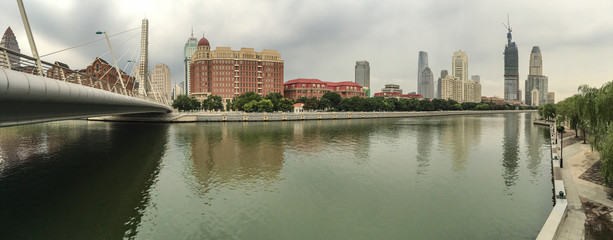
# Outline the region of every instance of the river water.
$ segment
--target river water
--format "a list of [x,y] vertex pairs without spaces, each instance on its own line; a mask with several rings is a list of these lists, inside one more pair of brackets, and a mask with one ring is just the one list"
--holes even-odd
[[15,127],[0,128],[0,236],[4,239],[116,239],[123,238],[146,239],[534,239],[552,208],[551,169],[547,128],[530,124],[536,113],[510,113],[505,114],[389,119],[364,119],[281,122],[154,124],[67,121]]

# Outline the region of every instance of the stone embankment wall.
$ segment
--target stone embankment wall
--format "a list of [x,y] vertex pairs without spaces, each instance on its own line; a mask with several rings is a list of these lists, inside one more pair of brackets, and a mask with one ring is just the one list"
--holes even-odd
[[156,122],[169,123],[192,122],[250,122],[273,121],[292,121],[315,120],[355,119],[395,118],[418,117],[461,115],[492,114],[511,113],[533,112],[537,110],[488,110],[486,111],[440,111],[418,112],[314,112],[292,113],[255,113],[233,112],[185,112],[165,114],[155,114],[111,116],[88,118],[88,120],[99,121],[114,121],[137,122]]
[[491,111],[439,111],[417,112],[315,112],[293,113],[250,113],[232,112],[228,113],[224,112],[220,113],[179,113],[174,120],[176,122],[230,122],[253,121],[290,121],[313,120],[355,119],[393,118],[416,117],[459,115],[490,114],[528,112],[532,112],[535,110],[493,110]]
[[567,215],[568,203],[566,197],[566,192],[562,178],[560,169],[561,165],[557,152],[558,152],[558,145],[556,139],[557,134],[555,127],[552,123],[534,121],[534,124],[545,125],[549,125],[550,130],[552,174],[552,177],[554,185],[554,192],[555,204],[550,214],[536,239],[539,240],[550,240],[557,239]]

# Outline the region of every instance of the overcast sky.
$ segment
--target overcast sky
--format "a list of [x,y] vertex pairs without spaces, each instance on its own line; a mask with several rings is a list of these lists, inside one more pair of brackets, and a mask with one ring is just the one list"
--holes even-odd
[[[355,61],[368,60],[371,68],[371,87],[377,92],[387,83],[399,84],[405,92],[417,91],[417,63],[419,50],[428,52],[430,67],[438,79],[441,69],[450,70],[452,53],[458,50],[467,52],[469,63],[469,75],[481,75],[482,95],[503,97],[503,54],[507,31],[502,24],[510,14],[513,37],[519,48],[520,89],[524,90],[524,82],[527,77],[530,52],[533,46],[540,46],[543,56],[544,74],[549,76],[549,91],[556,92],[556,102],[573,94],[581,83],[597,87],[613,79],[613,0],[593,0],[580,2],[568,0],[548,0],[544,1],[524,0],[422,0],[418,1],[302,0],[229,0],[206,1],[170,0],[141,1],[23,0],[38,48],[41,55],[100,38],[95,31],[104,31],[113,34],[140,27],[142,18],[149,18],[149,46],[151,70],[155,64],[164,63],[171,68],[173,83],[183,80],[183,49],[193,27],[195,37],[200,38],[204,35],[213,47],[228,46],[235,50],[244,47],[279,50],[285,62],[285,82],[297,78],[317,78],[327,82],[353,81]],[[97,55],[112,63],[106,41],[98,42],[43,58],[48,61],[61,61],[76,69],[86,67]],[[10,26],[16,34],[22,53],[31,54],[16,1],[2,0],[0,4],[0,32]],[[131,72],[132,66],[127,63],[127,59],[138,59],[139,29],[110,38],[121,66]]]

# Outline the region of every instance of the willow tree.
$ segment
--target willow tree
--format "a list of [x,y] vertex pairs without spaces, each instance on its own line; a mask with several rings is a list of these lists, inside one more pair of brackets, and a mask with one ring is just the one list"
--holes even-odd
[[577,136],[577,129],[580,129],[583,133],[585,144],[585,136],[587,131],[593,138],[591,145],[593,149],[595,148],[600,154],[602,164],[601,173],[608,185],[613,178],[613,128],[610,127],[613,120],[613,82],[608,82],[600,88],[593,88],[586,85],[581,85],[578,89],[579,93],[560,102],[556,105],[558,114],[558,121],[568,122],[571,128],[575,130]]
[[[569,123],[571,129],[575,131],[576,137],[578,137],[578,132],[581,128],[581,120],[579,116],[579,111],[577,107],[577,104],[579,96],[575,94],[574,96],[567,98],[556,105],[557,117],[563,121]],[[584,136],[585,138],[585,133]]]

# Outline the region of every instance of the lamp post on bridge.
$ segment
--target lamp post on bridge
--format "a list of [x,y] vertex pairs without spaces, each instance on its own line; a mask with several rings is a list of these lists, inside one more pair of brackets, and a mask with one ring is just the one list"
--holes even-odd
[[116,70],[118,75],[118,79],[120,82],[123,90],[123,94],[127,94],[126,86],[124,84],[122,76],[117,62],[108,36],[106,32],[104,31],[97,31],[96,34],[104,34],[106,38],[111,54],[114,61],[115,67]]

